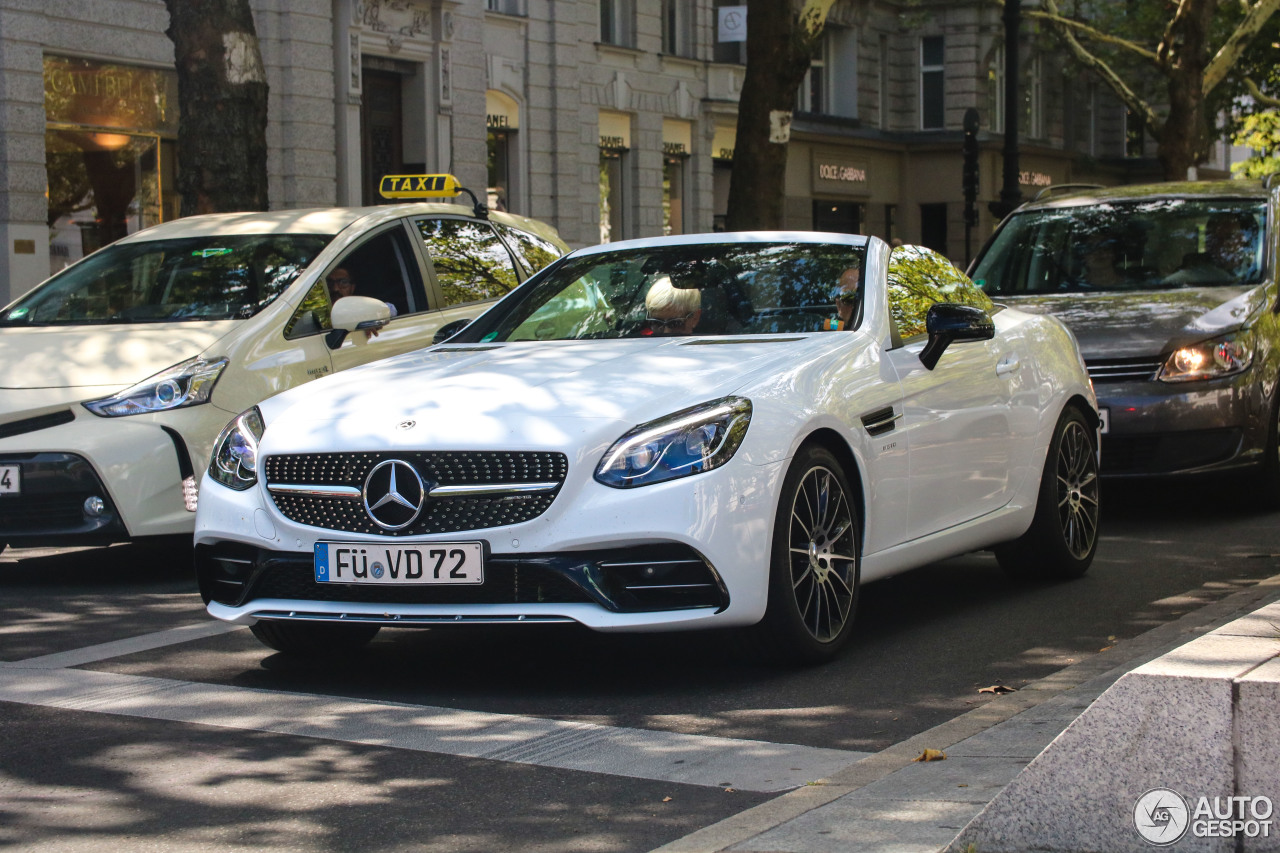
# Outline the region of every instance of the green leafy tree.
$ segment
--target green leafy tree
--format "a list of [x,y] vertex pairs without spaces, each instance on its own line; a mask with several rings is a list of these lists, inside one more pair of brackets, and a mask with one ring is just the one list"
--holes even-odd
[[1098,74],[1140,121],[1158,145],[1158,157],[1167,180],[1183,180],[1189,169],[1205,161],[1214,135],[1212,118],[1251,86],[1261,94],[1266,80],[1256,79],[1257,70],[1275,66],[1275,51],[1268,52],[1269,40],[1258,36],[1271,30],[1280,0],[1131,0],[1121,3],[1088,0],[1041,0],[1041,9],[1026,12],[1027,17],[1046,23],[1079,64]]
[[1269,110],[1252,114],[1245,117],[1241,128],[1232,139],[1235,144],[1245,146],[1254,150],[1255,155],[1247,160],[1231,165],[1233,173],[1243,177],[1259,179],[1280,173],[1280,110]]

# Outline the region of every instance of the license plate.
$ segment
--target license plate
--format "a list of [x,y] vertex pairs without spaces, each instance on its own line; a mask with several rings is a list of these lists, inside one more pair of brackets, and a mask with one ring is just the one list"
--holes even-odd
[[1100,430],[1101,434],[1109,434],[1109,408],[1099,408]]
[[21,494],[21,487],[20,468],[17,466],[0,466],[0,494]]
[[448,543],[398,546],[343,542],[319,542],[314,545],[314,567],[316,583],[379,584],[395,585],[416,584],[482,584],[484,571],[483,547],[480,542]]

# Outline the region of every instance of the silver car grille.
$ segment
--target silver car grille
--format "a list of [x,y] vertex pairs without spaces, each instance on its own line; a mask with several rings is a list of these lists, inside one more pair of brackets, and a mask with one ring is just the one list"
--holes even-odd
[[1164,362],[1157,357],[1145,356],[1134,358],[1106,359],[1086,359],[1086,367],[1091,380],[1095,383],[1105,382],[1138,381],[1153,380]]

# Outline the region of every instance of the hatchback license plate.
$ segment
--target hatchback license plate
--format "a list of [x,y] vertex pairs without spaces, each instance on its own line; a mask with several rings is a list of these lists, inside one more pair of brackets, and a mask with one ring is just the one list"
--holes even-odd
[[482,585],[484,572],[483,546],[481,542],[438,543],[410,546],[391,546],[344,542],[317,542],[314,547],[314,567],[316,583],[379,584],[395,585],[418,584]]
[[21,485],[20,468],[17,466],[0,466],[0,494],[21,494]]
[[1109,420],[1109,408],[1103,407],[1098,410],[1100,422],[1100,434],[1108,434],[1110,425]]

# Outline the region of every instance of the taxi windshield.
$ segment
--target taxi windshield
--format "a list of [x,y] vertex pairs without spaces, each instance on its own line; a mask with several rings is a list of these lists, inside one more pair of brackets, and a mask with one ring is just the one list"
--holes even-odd
[[104,248],[54,277],[0,315],[0,326],[33,326],[87,324],[125,324],[233,319],[253,316],[283,292],[333,237],[313,234],[274,234],[201,237],[120,243]]
[[1095,292],[1256,284],[1262,281],[1266,208],[1264,199],[1156,199],[1037,210],[1016,214],[999,233],[973,270],[972,279],[989,294],[1041,294],[1068,291]]
[[501,341],[611,339],[674,335],[742,335],[815,332],[838,315],[837,303],[861,302],[861,290],[857,287],[864,256],[864,247],[839,244],[773,243],[723,244],[712,245],[671,245],[588,254],[554,265],[464,332],[466,340]]

